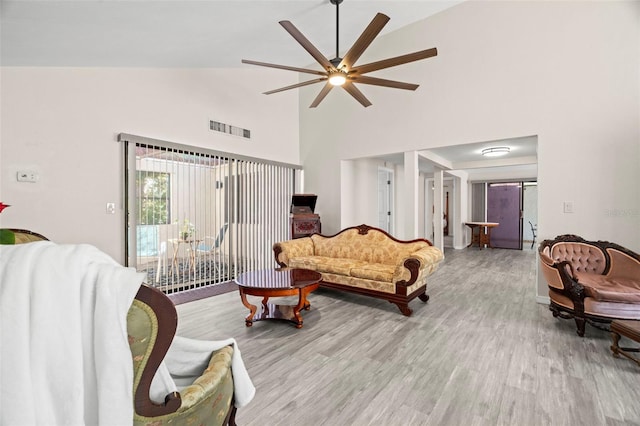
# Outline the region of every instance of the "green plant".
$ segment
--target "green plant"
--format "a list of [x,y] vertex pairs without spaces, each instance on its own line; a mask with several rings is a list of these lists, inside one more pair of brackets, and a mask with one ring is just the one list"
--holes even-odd
[[180,237],[184,240],[188,240],[192,235],[195,230],[195,225],[192,224],[188,219],[185,219],[179,222],[176,222],[180,224]]
[[[12,231],[8,229],[0,229],[0,244],[3,245],[11,245],[15,244],[15,233]],[[7,205],[2,202],[0,202],[0,213],[7,207],[11,205]]]
[[0,229],[0,245],[11,245],[15,244],[15,233],[12,231],[8,229]]

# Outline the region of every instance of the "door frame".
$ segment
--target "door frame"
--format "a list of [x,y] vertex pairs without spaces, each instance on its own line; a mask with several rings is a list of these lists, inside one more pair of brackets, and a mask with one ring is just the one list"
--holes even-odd
[[[378,196],[379,197],[381,192],[387,192],[388,198],[388,208],[389,208],[387,216],[388,216],[388,230],[386,230],[389,234],[393,235],[394,225],[394,195],[395,173],[393,169],[386,167],[382,166],[378,166],[377,182]],[[387,190],[381,191],[380,184],[380,176],[381,172],[386,173],[388,182],[385,186]],[[378,218],[380,217],[380,201],[378,198]],[[378,225],[380,224],[378,219]]]

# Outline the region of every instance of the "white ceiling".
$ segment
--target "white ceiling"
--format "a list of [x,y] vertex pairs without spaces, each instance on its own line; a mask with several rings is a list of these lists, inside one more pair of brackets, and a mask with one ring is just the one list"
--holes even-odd
[[[303,67],[313,63],[313,59],[277,22],[288,19],[328,58],[336,55],[336,7],[327,0],[297,0],[281,1],[259,0],[163,0],[78,0],[74,1],[42,0],[0,0],[0,65],[5,66],[200,68],[255,67],[240,63],[244,59]],[[340,55],[344,54],[379,11],[391,17],[380,36],[459,4],[464,0],[344,0],[340,6]],[[537,138],[533,137],[501,142],[513,148],[510,154],[497,160],[483,158],[478,152],[483,148],[496,145],[497,141],[433,149],[429,152],[465,169],[512,166],[514,171],[523,167],[522,158],[536,156]],[[395,163],[403,163],[403,153],[377,157]],[[427,173],[433,171],[433,163],[421,157],[420,169]],[[398,54],[411,53],[398,48]]]
[[[156,67],[251,67],[240,63],[242,58],[301,67],[314,61],[310,56],[277,22],[288,19],[324,54],[331,58],[336,54],[336,7],[327,0],[294,0],[286,1],[250,0],[201,0],[197,1],[175,0],[164,1],[144,0],[87,0],[65,1],[1,0],[1,62],[3,66]],[[427,17],[462,2],[462,0],[418,0],[400,1],[344,0],[340,6],[340,50],[343,55],[379,11],[391,17],[381,35]]]
[[[445,170],[466,170],[472,179],[476,176],[485,174],[487,169],[499,170],[503,176],[510,173],[516,176],[536,177],[537,173],[537,135],[510,139],[488,141],[435,148],[419,151],[419,168],[421,172],[429,174],[434,172],[436,166]],[[499,157],[486,157],[482,155],[482,150],[491,147],[509,147],[510,153]],[[404,153],[393,153],[391,154],[378,156],[374,158],[395,164],[404,164]]]

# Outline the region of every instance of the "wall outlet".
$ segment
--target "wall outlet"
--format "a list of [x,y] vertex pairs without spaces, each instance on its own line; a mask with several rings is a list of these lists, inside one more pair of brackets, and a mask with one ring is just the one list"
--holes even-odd
[[106,213],[109,214],[115,214],[115,203],[111,202],[107,202],[109,203],[106,203]]
[[563,212],[566,213],[574,213],[574,205],[573,201],[565,201],[563,204]]
[[17,181],[22,182],[28,182],[33,183],[37,182],[38,178],[38,174],[36,173],[37,172],[24,170],[25,171],[18,171],[17,174]]

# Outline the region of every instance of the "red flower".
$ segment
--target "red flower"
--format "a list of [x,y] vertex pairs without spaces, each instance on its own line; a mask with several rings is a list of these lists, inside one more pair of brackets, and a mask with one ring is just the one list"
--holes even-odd
[[5,204],[2,202],[0,202],[0,214],[6,207],[10,207],[10,205]]

